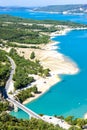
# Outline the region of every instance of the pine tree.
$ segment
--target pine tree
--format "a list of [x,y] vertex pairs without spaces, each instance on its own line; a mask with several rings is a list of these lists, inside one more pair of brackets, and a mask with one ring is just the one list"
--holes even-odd
[[35,57],[35,53],[33,51],[30,56],[30,59],[34,59]]

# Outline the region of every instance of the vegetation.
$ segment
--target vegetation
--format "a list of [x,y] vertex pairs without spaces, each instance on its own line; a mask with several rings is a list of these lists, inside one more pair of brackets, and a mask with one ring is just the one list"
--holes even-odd
[[35,57],[35,53],[33,51],[30,56],[30,59],[34,59]]
[[[85,10],[87,9],[87,5],[86,4],[84,5],[85,4],[80,5],[82,4],[78,4],[74,5],[76,4],[72,5],[73,4],[69,5],[53,5],[42,7],[40,7],[32,9],[32,10],[36,11],[40,11],[53,12],[63,13],[64,11],[68,11],[68,13],[86,13]],[[82,8],[82,10],[79,9]]]
[[3,44],[2,48],[4,46],[9,47],[22,48],[29,48],[40,49],[40,47],[38,46],[29,46],[21,44],[17,44],[9,42],[8,41],[5,46],[5,43],[2,42],[2,46]]
[[87,119],[78,118],[74,118],[74,116],[69,116],[65,118],[65,121],[69,123],[69,124],[73,126],[69,129],[71,130],[75,130],[73,129],[78,130],[82,130],[83,126],[87,124]]
[[27,99],[28,98],[29,98],[33,96],[33,93],[38,93],[38,91],[36,85],[32,87],[25,90],[22,90],[17,96],[21,103]]
[[37,61],[33,61],[27,60],[25,58],[18,55],[15,49],[12,48],[10,51],[9,55],[13,58],[15,62],[17,67],[16,68],[16,73],[14,75],[13,80],[15,81],[14,86],[15,84],[15,89],[18,89],[23,88],[35,80],[34,79],[33,77],[29,77],[29,74],[34,74],[42,76],[47,76],[48,75],[50,70],[48,69],[44,69],[43,66],[40,65],[39,61],[35,60]]
[[28,29],[24,30],[26,29],[22,29],[22,27],[18,28],[19,27],[15,28],[17,27],[13,24],[12,28],[11,25],[6,26],[2,26],[1,24],[0,29],[0,31],[3,33],[0,33],[0,37],[4,40],[6,40],[10,42],[27,43],[25,44],[35,44],[48,43],[49,41],[49,36],[44,35],[40,35],[38,32],[32,31],[31,31]]
[[[10,20],[15,19],[15,21],[16,22],[11,22],[11,21],[7,23],[6,21],[7,21],[3,15],[2,17],[0,16],[1,17],[0,22],[0,31],[3,33],[0,33],[0,36],[1,40],[6,41],[7,41],[7,44],[8,42],[11,47],[12,45],[11,42],[15,42],[23,44],[22,43],[26,44],[24,43],[29,44],[40,44],[45,43],[45,44],[49,42],[49,38],[51,38],[47,35],[42,34],[39,32],[43,32],[45,31],[46,33],[47,29],[49,31],[53,30],[53,27],[50,28],[50,29],[40,25],[32,24],[26,24],[20,23],[17,21],[16,20],[18,18],[13,18],[9,16]],[[3,16],[4,18],[4,22],[2,22],[3,20]],[[12,46],[18,46],[16,44]],[[21,21],[22,23],[22,20]]]
[[0,114],[0,129],[3,130],[64,130],[58,126],[55,126],[51,124],[45,122],[41,120],[38,120],[33,118],[30,120],[28,120],[18,119],[9,115],[5,113],[4,112],[1,116]]
[[9,103],[6,101],[2,102],[0,102],[0,114],[4,111],[8,110],[9,108]]
[[[4,45],[2,46],[6,46],[17,47],[28,48],[28,46],[24,45],[21,44],[35,44],[33,45],[41,44],[45,44],[49,42],[50,40],[50,36],[46,34],[48,33],[49,34],[56,31],[60,30],[57,25],[61,25],[65,26],[64,25],[75,28],[80,27],[87,27],[87,25],[81,24],[76,23],[68,21],[67,22],[63,21],[44,20],[42,21],[36,20],[26,19],[15,17],[14,17],[7,15],[0,15],[0,32],[3,32],[1,33],[0,34],[0,44]],[[15,42],[19,43],[20,45],[15,44]]]
[[0,87],[4,87],[7,80],[10,74],[10,64],[8,59],[6,55],[6,52],[1,50],[0,51]]
[[[85,27],[83,26],[87,27],[87,25],[82,24],[69,21],[62,21],[58,20],[60,21],[56,20],[40,20],[26,19],[18,17],[14,17],[9,15],[0,15],[0,25],[4,27],[7,27],[5,26],[9,27],[11,24],[11,29],[12,27],[16,28],[14,27],[15,25],[17,29],[17,27],[20,28],[21,27],[25,29],[26,28],[27,29],[28,28],[33,30],[38,29],[36,30],[41,29],[43,33],[45,28],[47,33],[48,32],[50,31],[48,31],[51,27],[52,29],[55,28],[56,30],[55,25],[68,25],[69,23],[69,26],[72,26],[72,24],[75,25],[82,27]],[[50,27],[48,26],[43,26],[46,25],[50,25],[48,24],[52,25]],[[52,30],[51,31],[52,33]],[[55,30],[54,31],[55,33]]]
[[[0,114],[0,129],[5,130],[64,130],[64,129],[59,127],[58,125],[56,126],[53,125],[45,122],[41,120],[36,120],[38,119],[31,118],[31,120],[18,119],[9,115],[5,112],[4,112]],[[77,120],[77,124],[76,125],[72,125],[72,127],[68,130],[82,130],[82,125],[83,127],[86,123],[87,125],[87,120],[81,119],[77,118],[79,119],[75,119],[73,120]],[[83,121],[84,121],[84,123],[80,123]]]

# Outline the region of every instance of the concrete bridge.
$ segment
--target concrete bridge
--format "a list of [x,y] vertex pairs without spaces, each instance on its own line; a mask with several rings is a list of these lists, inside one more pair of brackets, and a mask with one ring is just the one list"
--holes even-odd
[[10,98],[8,96],[7,100],[12,103],[19,108],[28,114],[30,118],[33,117],[34,118],[44,120],[40,117],[42,116],[40,116],[33,111],[22,104],[15,100],[16,99]]

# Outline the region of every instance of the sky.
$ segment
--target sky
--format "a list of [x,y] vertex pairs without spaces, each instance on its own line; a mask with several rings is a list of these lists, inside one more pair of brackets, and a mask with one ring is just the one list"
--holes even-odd
[[41,6],[54,5],[68,4],[87,4],[87,0],[0,0],[0,6],[24,6],[22,7],[27,6],[27,7],[34,6]]

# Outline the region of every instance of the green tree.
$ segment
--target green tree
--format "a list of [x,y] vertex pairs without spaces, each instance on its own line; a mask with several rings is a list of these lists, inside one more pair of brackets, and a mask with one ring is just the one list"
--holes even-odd
[[78,118],[77,120],[77,124],[81,129],[85,124],[85,120],[80,118]]
[[48,76],[49,76],[49,71],[51,70],[47,69],[44,69],[43,74],[45,77]]
[[38,90],[36,85],[35,84],[32,88],[32,90],[34,93],[38,93]]
[[35,53],[33,51],[30,56],[30,59],[34,59],[35,57]]
[[70,124],[72,124],[74,116],[69,116],[65,118],[65,122],[66,121]]

